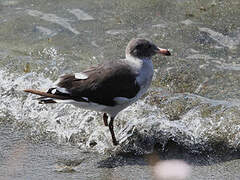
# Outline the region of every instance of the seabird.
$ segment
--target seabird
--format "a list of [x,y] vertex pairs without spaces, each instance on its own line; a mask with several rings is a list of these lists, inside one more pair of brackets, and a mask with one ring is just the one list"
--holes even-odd
[[[53,87],[46,92],[44,92],[32,89],[27,89],[23,91],[38,95],[40,95],[39,102],[44,104],[53,103],[63,103],[72,104],[81,108],[88,109],[100,112],[103,112],[103,117],[104,125],[109,127],[112,138],[113,145],[118,145],[114,132],[113,121],[117,114],[131,104],[135,102],[146,92],[150,85],[152,80],[154,70],[151,58],[153,55],[160,54],[168,56],[170,55],[169,50],[160,48],[148,40],[140,38],[136,38],[131,40],[128,44],[125,51],[126,55],[125,59],[114,61],[108,61],[95,67],[92,67],[84,71],[79,73],[63,75],[57,81]],[[110,121],[108,124],[108,116],[110,116]]]

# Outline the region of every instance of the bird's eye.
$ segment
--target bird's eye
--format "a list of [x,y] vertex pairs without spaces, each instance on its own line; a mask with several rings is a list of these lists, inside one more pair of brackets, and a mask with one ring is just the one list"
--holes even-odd
[[141,45],[138,45],[134,48],[140,50],[143,48]]

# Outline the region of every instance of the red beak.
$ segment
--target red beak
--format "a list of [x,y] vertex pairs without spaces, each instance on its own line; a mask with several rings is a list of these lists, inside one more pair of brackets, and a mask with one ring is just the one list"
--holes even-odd
[[161,54],[162,54],[166,56],[170,56],[171,54],[169,50],[167,49],[158,48],[158,52],[156,53]]

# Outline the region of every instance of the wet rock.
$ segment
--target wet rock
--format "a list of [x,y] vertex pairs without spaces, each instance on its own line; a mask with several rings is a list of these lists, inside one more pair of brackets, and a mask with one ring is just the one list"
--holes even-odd
[[190,64],[180,64],[179,62],[178,66],[164,69],[165,68],[161,68],[156,77],[156,79],[153,83],[154,85],[159,86],[165,87],[171,92],[177,93],[184,92],[194,92],[196,88],[197,88],[201,81],[201,79],[199,77],[200,72],[196,69]]
[[92,140],[89,144],[91,148],[92,147],[93,147],[97,145],[97,142],[96,142]]
[[[239,132],[239,123],[238,119],[240,107],[239,103],[230,105],[230,103],[223,101],[219,101],[208,99],[203,97],[190,94],[175,94],[175,96],[161,96],[157,94],[153,94],[147,99],[146,103],[150,103],[151,107],[157,106],[160,112],[166,115],[161,117],[152,119],[151,123],[149,123],[150,119],[149,120],[137,125],[131,136],[124,143],[120,152],[130,152],[136,154],[150,153],[157,149],[160,150],[172,150],[172,148],[188,149],[189,152],[209,152],[221,155],[240,149],[238,141]],[[215,151],[217,149],[221,151],[221,154]]]
[[153,95],[150,99],[150,104],[158,106],[161,110],[161,111],[165,113],[170,121],[179,120],[181,119],[182,115],[183,115],[187,112],[195,107],[200,104],[200,101],[198,99],[187,95],[185,96],[179,94],[179,96],[176,96],[172,98],[168,98],[160,96]]
[[58,160],[57,164],[66,166],[71,167],[75,167],[80,165],[85,159],[62,159]]
[[67,166],[56,166],[56,170],[57,172],[66,173],[72,173],[77,171],[72,167],[68,166]]
[[77,159],[59,159],[56,165],[56,169],[55,170],[56,172],[67,173],[72,173],[77,172],[79,167],[85,159],[84,158],[80,159],[76,158]]

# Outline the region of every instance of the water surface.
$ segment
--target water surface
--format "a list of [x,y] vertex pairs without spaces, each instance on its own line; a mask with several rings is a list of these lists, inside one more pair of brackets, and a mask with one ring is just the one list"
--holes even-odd
[[[2,0],[0,4],[0,90],[1,98],[0,109],[1,147],[0,158],[1,174],[6,179],[43,179],[41,177],[48,179],[76,179],[80,177],[84,179],[107,179],[148,179],[152,177],[148,155],[156,151],[160,159],[182,159],[188,162],[193,168],[191,179],[238,179],[240,175],[237,169],[239,165],[240,111],[239,83],[240,75],[240,4],[239,0],[225,1],[192,1],[188,0],[174,1],[152,0],[142,1],[138,0],[132,1],[127,0],[110,2],[105,0],[95,1],[33,1],[29,0],[11,1]],[[122,145],[113,148],[108,128],[102,122],[102,114],[76,108],[70,105],[39,105],[34,99],[34,95],[25,94],[22,90],[28,88],[36,88],[45,91],[56,80],[58,76],[65,73],[78,72],[92,65],[101,63],[105,60],[123,58],[126,44],[134,37],[143,37],[151,40],[160,47],[169,48],[173,55],[169,57],[153,57],[155,73],[151,88],[146,96],[119,114],[115,120],[117,137]]]

